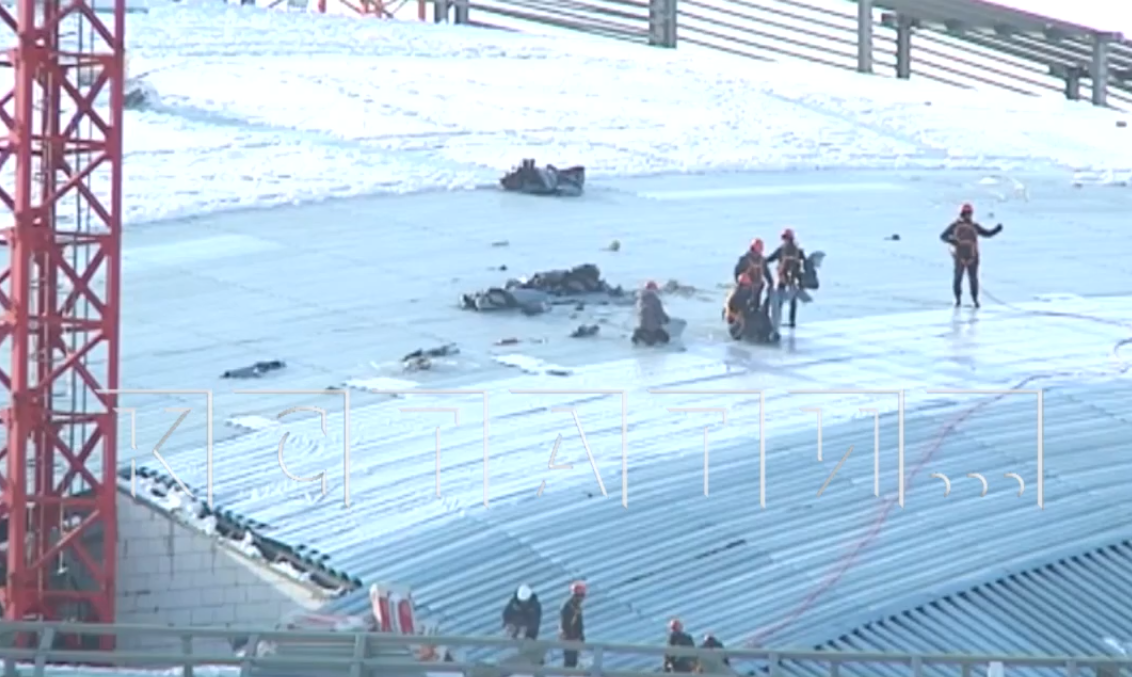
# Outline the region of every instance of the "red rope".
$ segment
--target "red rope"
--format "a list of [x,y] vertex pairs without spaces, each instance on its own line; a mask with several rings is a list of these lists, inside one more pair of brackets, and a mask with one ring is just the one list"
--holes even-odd
[[[821,596],[837,585],[844,576],[854,565],[864,550],[869,547],[881,532],[898,499],[890,497],[886,499],[865,536],[856,542],[812,590],[806,594],[802,601],[783,618],[769,626],[759,629],[744,643],[750,647],[759,648],[767,640],[791,625],[812,608]],[[980,410],[1004,398],[1005,394],[992,396],[961,412],[944,426],[914,467],[908,480],[909,485],[926,465],[942,447],[947,437],[951,434],[964,422]],[[1122,322],[1085,314],[1054,311],[1035,311],[1018,308],[1011,304],[1003,302],[984,291],[986,297],[1004,306],[1034,315],[1082,320],[1123,327],[1128,326]],[[1050,372],[1028,376],[1014,385],[1013,389],[1022,388],[1035,381],[1062,376],[1074,375],[1078,372]],[[1113,347],[1113,354],[1119,359],[1119,348],[1132,343],[1132,337],[1117,342]],[[1114,374],[1126,373],[1132,365],[1122,362]]]

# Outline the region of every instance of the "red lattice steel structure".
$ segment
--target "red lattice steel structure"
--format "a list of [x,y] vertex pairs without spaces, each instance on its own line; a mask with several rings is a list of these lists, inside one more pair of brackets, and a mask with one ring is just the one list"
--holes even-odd
[[17,0],[14,9],[0,6],[0,19],[12,32],[2,70],[15,81],[0,101],[0,112],[9,134],[0,152],[0,198],[10,214],[0,215],[2,325],[0,329],[0,380],[10,396],[2,413],[5,430],[0,527],[8,545],[2,602],[5,619],[114,621],[117,523],[116,504],[116,400],[105,392],[118,388],[122,151],[125,0],[110,0],[97,15],[91,0]]

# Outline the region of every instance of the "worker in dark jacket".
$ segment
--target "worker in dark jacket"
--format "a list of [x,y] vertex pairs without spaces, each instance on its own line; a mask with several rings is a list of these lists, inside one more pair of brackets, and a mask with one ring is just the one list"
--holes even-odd
[[[788,228],[782,232],[780,245],[771,255],[766,258],[766,263],[778,263],[777,280],[777,288],[780,293],[790,290],[796,290],[801,289],[803,268],[806,258],[804,250],[797,244],[795,235],[792,229]],[[797,300],[792,294],[790,303],[787,327],[794,327],[796,323]]]
[[954,261],[953,282],[953,291],[956,307],[961,306],[963,278],[966,274],[974,308],[979,308],[979,239],[994,237],[1003,230],[1002,224],[998,224],[992,229],[987,229],[973,220],[973,207],[969,204],[963,204],[961,208],[959,218],[948,226],[940,236],[940,240],[951,246]]
[[756,293],[756,305],[762,305],[762,291],[771,289],[774,283],[767,260],[764,254],[764,242],[756,237],[751,243],[748,251],[740,257],[734,268],[733,279],[738,280],[741,275],[747,275]]
[[[690,673],[695,672],[698,666],[697,660],[692,656],[670,655],[664,656],[664,672]],[[691,636],[685,632],[682,623],[679,619],[672,619],[668,624],[669,631],[668,646],[676,647],[695,648],[695,643]]]
[[[587,591],[585,583],[578,580],[570,586],[570,595],[562,606],[560,613],[560,621],[559,636],[560,640],[584,642],[585,638],[583,612],[583,604]],[[564,650],[564,668],[577,668],[579,655],[576,650]]]
[[[714,634],[708,633],[704,637],[701,647],[705,649],[721,650],[725,648],[724,644],[715,637]],[[728,657],[723,657],[720,662],[724,665],[730,667],[730,661]]]
[[529,586],[522,584],[516,591],[505,607],[503,613],[503,624],[510,637],[537,640],[539,635],[542,615],[542,608],[539,599]]
[[637,344],[643,343],[650,346],[657,344],[667,344],[671,338],[665,327],[669,323],[670,319],[664,309],[663,304],[659,296],[659,286],[651,280],[639,294],[637,306],[637,326],[632,336],[632,343]]
[[738,277],[736,286],[731,291],[725,303],[724,312],[724,318],[727,323],[729,333],[735,341],[742,339],[746,334],[755,315],[759,310],[757,293],[750,277],[747,273],[741,273]]

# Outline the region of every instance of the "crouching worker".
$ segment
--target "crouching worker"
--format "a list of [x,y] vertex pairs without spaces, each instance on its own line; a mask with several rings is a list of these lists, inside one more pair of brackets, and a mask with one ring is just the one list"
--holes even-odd
[[541,624],[542,608],[538,597],[528,585],[524,584],[519,586],[505,607],[502,614],[504,627],[511,638],[537,640]]
[[777,334],[767,313],[769,303],[765,304],[761,303],[762,287],[756,284],[749,275],[744,273],[739,276],[738,283],[729,294],[723,313],[731,337],[735,340],[752,340],[758,342],[773,342],[777,340]]
[[[687,673],[695,672],[698,667],[698,662],[693,656],[666,655],[664,661],[664,672]],[[681,621],[673,618],[669,623],[669,629],[668,646],[673,647],[695,648],[695,643],[691,636],[685,632]]]
[[665,327],[670,321],[659,295],[659,289],[655,282],[650,281],[640,293],[638,298],[637,309],[638,325],[632,336],[632,342],[637,345],[642,344],[650,346],[658,344],[667,344],[671,338]]

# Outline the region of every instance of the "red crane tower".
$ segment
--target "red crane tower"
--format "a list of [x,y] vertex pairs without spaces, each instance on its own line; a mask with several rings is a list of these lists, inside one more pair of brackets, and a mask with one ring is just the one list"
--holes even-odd
[[10,355],[10,369],[0,363],[0,382],[10,395],[1,414],[6,434],[1,454],[0,538],[8,545],[1,602],[6,620],[114,621],[116,580],[116,398],[112,391],[118,389],[122,139],[125,75],[125,0],[106,0],[97,14],[93,0],[15,0],[14,9],[0,6],[0,19],[13,33],[0,71],[14,75],[14,86],[0,98],[0,113],[9,135],[0,150],[0,198],[12,217],[0,216],[0,309],[0,360]]

